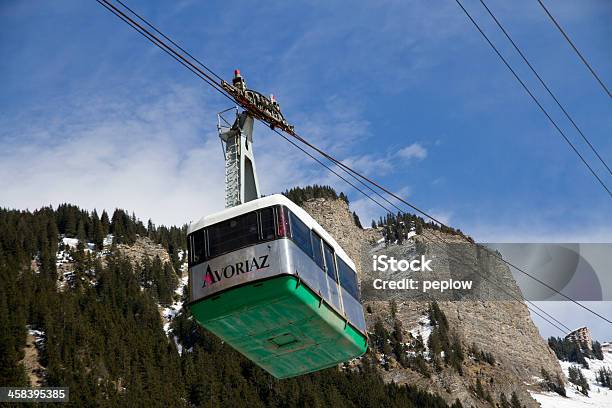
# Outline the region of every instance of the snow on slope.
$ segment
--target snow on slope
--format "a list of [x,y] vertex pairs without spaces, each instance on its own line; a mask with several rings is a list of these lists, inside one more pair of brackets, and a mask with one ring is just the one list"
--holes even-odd
[[[600,368],[605,367],[612,369],[612,345],[607,345],[603,346],[604,356],[604,360],[590,359],[586,359],[589,365],[589,369],[580,368],[582,372],[588,381],[590,388],[588,397],[579,392],[576,386],[565,379],[566,385],[567,399],[555,393],[531,393],[532,397],[541,404],[542,408],[578,408],[582,407],[587,408],[608,408],[612,407],[612,390],[600,386],[596,380],[596,373]],[[559,362],[566,376],[568,376],[568,368],[575,364],[564,361]]]
[[415,338],[420,335],[422,338],[426,352],[428,349],[428,341],[433,329],[431,322],[428,316],[423,316],[418,320],[418,325],[409,331],[411,335]]
[[40,349],[44,348],[45,341],[45,337],[46,335],[44,331],[33,329],[31,325],[27,325],[28,333],[29,335],[33,336],[35,340],[35,344],[38,349]]
[[104,247],[111,246],[114,238],[113,234],[108,234],[103,240],[103,245]]
[[[171,305],[162,309],[161,313],[164,320],[163,329],[168,337],[172,337],[180,354],[182,354],[182,346],[177,337],[173,335],[172,331],[170,327],[172,321],[181,311],[183,307],[183,302],[182,298],[184,289],[188,284],[187,263],[185,262],[181,265],[180,269],[182,273],[182,277],[179,281],[178,285],[175,291],[176,299]],[[183,258],[182,254],[178,254],[181,260]]]
[[184,275],[180,280],[175,292],[179,300],[175,300],[171,305],[162,309],[162,315],[166,321],[164,325],[165,334],[169,334],[170,328],[170,323],[175,316],[181,311],[183,306],[183,302],[182,297],[184,288],[188,285],[188,275]]

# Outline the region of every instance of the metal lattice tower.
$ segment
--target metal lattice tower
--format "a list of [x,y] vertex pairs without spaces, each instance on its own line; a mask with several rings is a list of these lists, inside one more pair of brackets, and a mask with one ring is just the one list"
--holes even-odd
[[[253,129],[254,119],[246,112],[239,113],[236,109],[236,118],[233,125],[229,126],[229,122],[222,117],[223,113],[227,112],[227,110],[218,114],[218,126],[219,136],[224,146],[225,164],[225,206],[228,208],[259,198],[259,186],[255,167],[253,151]],[[226,127],[222,123],[222,121],[226,123]]]
[[231,207],[240,204],[240,184],[239,153],[238,155],[239,145],[239,137],[229,137],[227,141],[225,152],[226,159],[225,166],[225,203],[226,207]]

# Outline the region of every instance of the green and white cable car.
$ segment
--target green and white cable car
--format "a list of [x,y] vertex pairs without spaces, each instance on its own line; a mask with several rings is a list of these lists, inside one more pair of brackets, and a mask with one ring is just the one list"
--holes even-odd
[[288,378],[324,369],[360,356],[367,351],[366,325],[360,298],[355,265],[334,239],[306,212],[283,195],[275,195],[259,198],[257,180],[252,151],[253,117],[243,111],[227,131],[220,126],[220,135],[225,144],[226,162],[226,209],[190,225],[188,233],[189,252],[190,308],[197,322],[277,378]]

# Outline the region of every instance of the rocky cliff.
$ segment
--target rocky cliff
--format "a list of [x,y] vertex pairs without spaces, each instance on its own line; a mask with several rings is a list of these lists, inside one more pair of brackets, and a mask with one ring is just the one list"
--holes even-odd
[[[433,260],[433,269],[437,278],[465,275],[466,271],[475,271],[477,296],[462,300],[439,301],[439,306],[446,316],[453,335],[458,337],[467,356],[462,365],[462,372],[448,368],[433,371],[429,378],[410,368],[405,368],[392,358],[376,353],[375,358],[382,362],[381,371],[386,381],[415,384],[440,394],[450,403],[457,398],[466,406],[490,406],[484,395],[497,402],[502,392],[509,397],[514,391],[526,407],[537,407],[537,403],[528,392],[542,375],[543,368],[554,378],[563,376],[559,363],[531,320],[529,311],[507,266],[489,253],[473,245],[467,245],[459,237],[428,229],[399,245],[380,243],[383,232],[376,229],[363,230],[355,226],[348,204],[342,200],[324,199],[313,199],[301,204],[338,242],[356,263],[361,282],[367,319],[370,331],[379,320],[390,332],[397,319],[401,323],[402,338],[413,338],[420,333],[425,338],[430,330],[426,315],[432,299],[396,296],[392,307],[389,300],[370,298],[367,294],[372,278],[370,265],[372,254],[394,254],[400,257],[415,251],[416,246]],[[472,357],[466,349],[473,347],[494,357],[495,364],[484,363]]]

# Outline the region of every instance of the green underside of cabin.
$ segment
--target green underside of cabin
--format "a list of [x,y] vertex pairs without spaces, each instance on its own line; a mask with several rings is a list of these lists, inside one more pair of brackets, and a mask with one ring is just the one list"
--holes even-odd
[[277,378],[286,378],[300,375],[330,367],[364,354],[367,349],[367,338],[343,319],[313,292],[303,284],[299,284],[296,277],[286,275],[237,287],[192,304],[191,311],[198,322],[241,353]]

